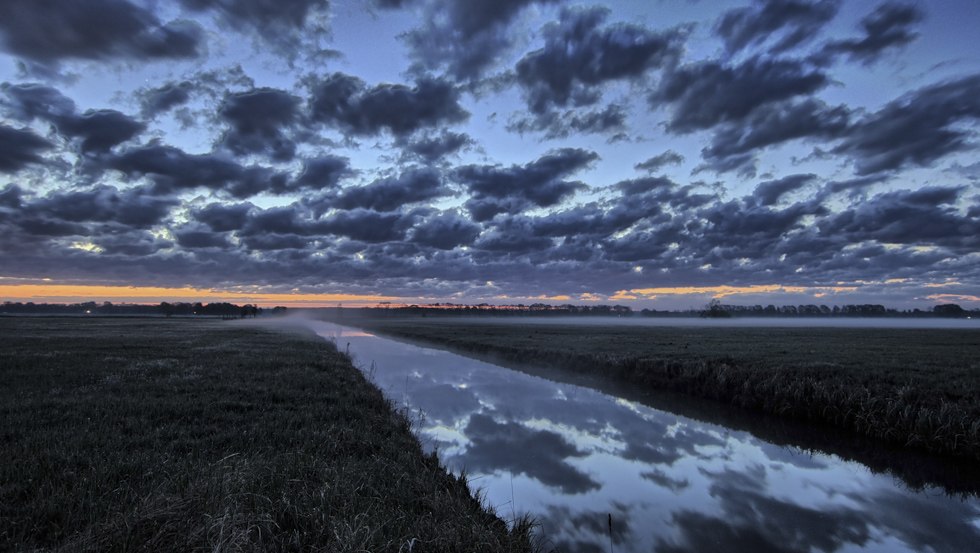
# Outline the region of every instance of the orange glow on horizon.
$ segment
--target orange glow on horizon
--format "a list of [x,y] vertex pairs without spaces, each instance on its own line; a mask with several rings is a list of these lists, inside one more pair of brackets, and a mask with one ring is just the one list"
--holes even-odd
[[208,303],[225,302],[240,304],[254,304],[263,307],[277,305],[292,307],[314,307],[331,306],[339,302],[346,302],[355,306],[373,305],[379,302],[396,300],[400,298],[378,295],[289,293],[273,293],[218,290],[211,289],[119,286],[46,284],[18,284],[14,285],[0,285],[0,301],[11,301],[45,303],[79,303],[89,301],[113,301],[123,303],[198,302]]
[[927,299],[940,302],[980,302],[980,296],[965,294],[934,294],[932,295],[926,296]]

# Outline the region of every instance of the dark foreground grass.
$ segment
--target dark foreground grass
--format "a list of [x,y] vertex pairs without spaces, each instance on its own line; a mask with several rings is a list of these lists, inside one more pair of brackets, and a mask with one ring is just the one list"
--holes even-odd
[[333,346],[311,335],[289,334],[231,323],[150,319],[102,319],[0,318],[0,551],[530,551],[526,521],[512,532],[472,496],[464,480],[447,473],[434,456],[424,455],[407,422]]
[[726,402],[750,410],[832,425],[902,446],[980,460],[980,331],[887,329],[670,327],[484,323],[471,320],[377,320],[353,323],[390,335],[438,344],[456,350],[495,357],[508,362],[552,366],[592,376],[630,383],[640,388],[668,390]]

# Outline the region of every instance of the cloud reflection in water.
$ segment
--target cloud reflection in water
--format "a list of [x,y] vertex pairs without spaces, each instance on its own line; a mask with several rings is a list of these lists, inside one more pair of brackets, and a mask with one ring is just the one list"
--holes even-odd
[[362,367],[375,367],[371,377],[393,400],[404,402],[414,413],[422,412],[419,428],[424,445],[439,450],[442,461],[455,470],[465,470],[502,516],[529,511],[541,524],[541,533],[563,552],[608,551],[608,515],[613,516],[613,540],[616,552],[773,551],[913,551],[931,548],[940,553],[968,550],[980,540],[980,500],[948,497],[934,490],[912,491],[887,475],[876,475],[862,465],[828,455],[772,445],[748,433],[697,421],[582,387],[557,383],[458,355],[350,331],[327,323],[318,323],[316,330],[344,347],[346,342]]

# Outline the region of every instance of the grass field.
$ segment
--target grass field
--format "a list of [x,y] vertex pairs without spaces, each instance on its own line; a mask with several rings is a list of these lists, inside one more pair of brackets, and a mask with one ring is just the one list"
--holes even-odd
[[884,441],[945,454],[980,459],[980,332],[972,330],[672,327],[535,324],[481,322],[477,320],[367,319],[347,322],[393,336],[441,345],[455,350],[493,357],[509,362],[552,366],[582,374],[629,383],[640,388],[668,390],[722,401],[751,410],[833,425]]
[[528,522],[520,521],[513,530],[474,499],[464,480],[448,474],[433,456],[424,455],[407,422],[353,366],[327,342],[309,335],[277,332],[228,322],[160,319],[0,318],[0,551],[531,551]]

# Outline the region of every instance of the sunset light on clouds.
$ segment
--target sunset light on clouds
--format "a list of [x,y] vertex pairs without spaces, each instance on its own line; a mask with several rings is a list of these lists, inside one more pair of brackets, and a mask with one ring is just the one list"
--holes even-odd
[[980,111],[980,59],[974,54],[980,7],[975,1],[732,0],[723,2],[653,1],[473,0],[276,1],[6,0],[0,8],[0,301],[222,301],[295,306],[372,305],[380,302],[533,303],[618,302],[637,307],[688,308],[715,298],[734,303],[880,303],[905,309],[952,301],[980,308],[980,169],[977,134]]

